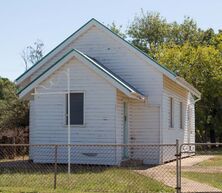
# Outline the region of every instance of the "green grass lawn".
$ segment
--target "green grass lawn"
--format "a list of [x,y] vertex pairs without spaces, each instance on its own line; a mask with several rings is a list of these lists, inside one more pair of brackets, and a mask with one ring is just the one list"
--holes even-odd
[[85,170],[77,171],[69,175],[66,173],[59,172],[57,179],[57,190],[53,191],[53,181],[54,177],[53,173],[49,172],[44,174],[36,172],[34,173],[27,172],[21,173],[21,171],[6,170],[1,174],[0,170],[0,193],[55,193],[53,192],[61,193],[74,193],[107,192],[121,192],[119,193],[134,192],[144,193],[147,192],[157,193],[168,192],[174,192],[174,189],[168,187],[157,181],[145,176],[139,174],[133,171],[126,168],[114,168],[110,167],[99,170]]
[[201,174],[197,172],[184,172],[183,171],[182,176],[192,180],[207,184],[214,187],[222,190],[222,173],[201,173]]
[[218,167],[222,166],[222,156],[216,156],[214,157],[209,159],[197,164],[199,166],[212,166],[213,167],[218,166]]

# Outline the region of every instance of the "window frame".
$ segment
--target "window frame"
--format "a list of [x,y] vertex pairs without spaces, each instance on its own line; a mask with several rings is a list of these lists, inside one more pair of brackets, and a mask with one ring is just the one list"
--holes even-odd
[[169,103],[169,128],[172,129],[174,128],[174,99],[171,95],[169,98],[170,105]]
[[179,103],[179,125],[180,129],[183,129],[184,127],[184,115],[183,111],[184,107],[183,108],[183,103],[181,100]]
[[[77,90],[75,91],[70,91],[70,94],[79,94],[77,93],[83,94],[83,124],[70,124],[71,127],[85,127],[85,98],[86,94],[85,96],[85,91]],[[64,120],[66,128],[68,126],[67,115],[68,117],[67,109],[68,111],[67,106],[68,108],[67,103],[68,92],[67,94],[66,92],[65,97],[65,114],[64,119],[66,120]]]

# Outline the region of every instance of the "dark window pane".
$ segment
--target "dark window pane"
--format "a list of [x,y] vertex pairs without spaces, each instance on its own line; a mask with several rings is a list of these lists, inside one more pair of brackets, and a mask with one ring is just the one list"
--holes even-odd
[[[82,125],[84,121],[84,94],[82,93],[70,93],[70,124],[73,125]],[[67,108],[66,109],[67,115],[66,120],[67,125],[68,123],[68,108]],[[68,95],[66,96],[67,100],[65,101],[68,101]],[[69,102],[65,103],[68,104],[68,103]],[[66,106],[67,107],[67,104]]]
[[173,107],[174,109],[173,104],[173,99],[174,98],[170,97],[170,128],[173,128],[174,127],[173,122]]
[[180,102],[180,127],[182,130],[183,126],[183,104],[184,103]]

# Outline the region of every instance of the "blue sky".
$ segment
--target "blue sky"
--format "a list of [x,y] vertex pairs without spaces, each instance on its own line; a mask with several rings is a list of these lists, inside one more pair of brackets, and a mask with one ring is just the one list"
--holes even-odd
[[145,11],[157,11],[170,22],[175,21],[182,22],[185,16],[189,16],[195,19],[201,28],[206,29],[210,27],[217,31],[218,29],[222,29],[222,0],[216,0],[146,0],[114,0],[110,1],[100,0],[32,0],[22,0],[16,1],[14,0],[0,1],[0,54],[1,58],[0,67],[0,76],[10,78],[8,79],[13,80],[23,72],[24,72],[25,68],[20,54],[25,47],[32,44],[38,39],[42,40],[44,42],[45,46],[44,50],[45,54],[51,50],[68,36],[79,28],[85,23],[92,18],[95,18],[106,25],[114,22],[125,27],[132,21],[135,15],[140,13],[141,7]]

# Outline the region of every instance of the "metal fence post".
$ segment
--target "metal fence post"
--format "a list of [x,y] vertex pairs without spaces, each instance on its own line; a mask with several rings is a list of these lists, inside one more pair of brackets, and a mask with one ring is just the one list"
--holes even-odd
[[180,150],[179,145],[179,141],[177,138],[176,143],[176,156],[175,154],[176,158],[176,191],[177,193],[181,193],[181,185],[180,181],[181,183],[180,176]]
[[56,189],[57,185],[57,153],[58,145],[55,145],[55,155],[54,160],[55,158],[54,163],[54,189]]

